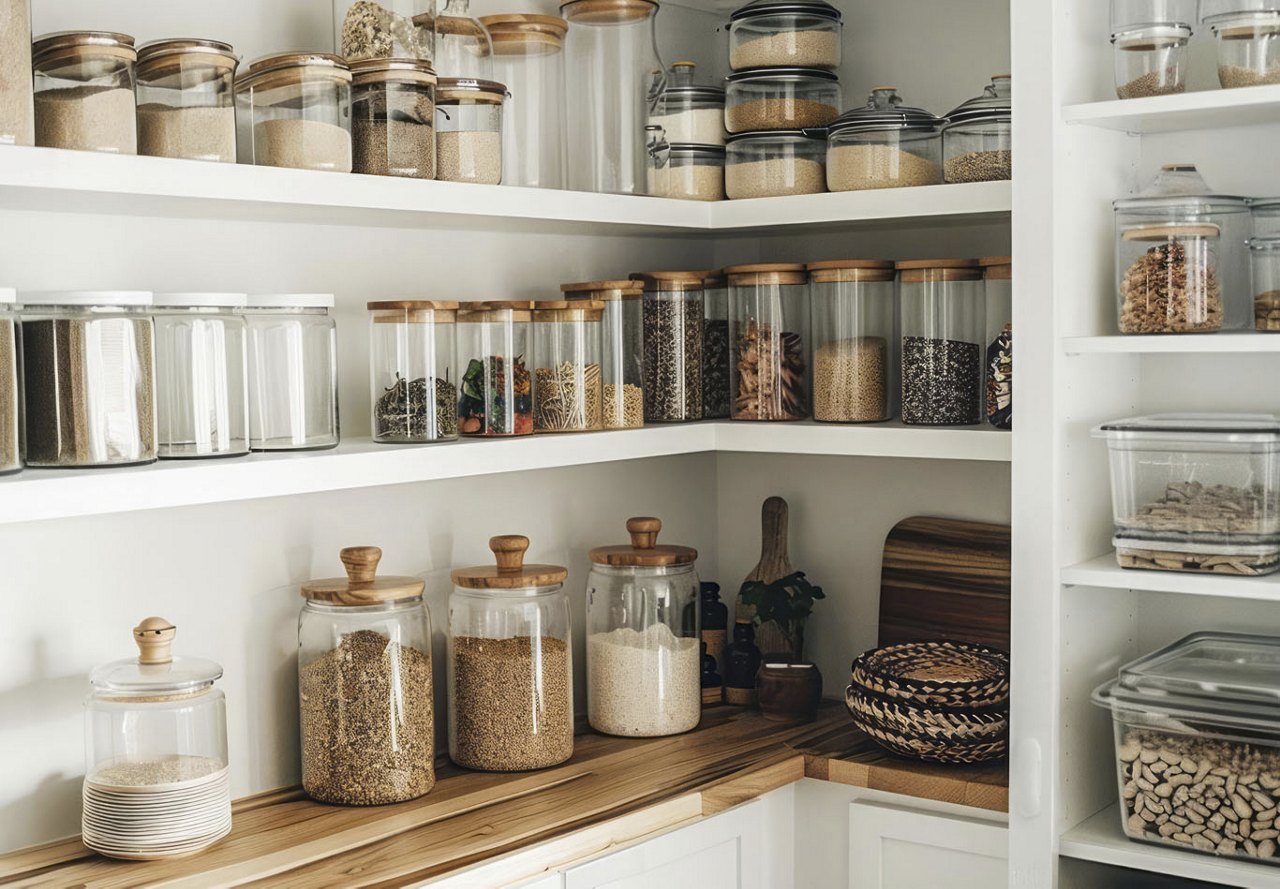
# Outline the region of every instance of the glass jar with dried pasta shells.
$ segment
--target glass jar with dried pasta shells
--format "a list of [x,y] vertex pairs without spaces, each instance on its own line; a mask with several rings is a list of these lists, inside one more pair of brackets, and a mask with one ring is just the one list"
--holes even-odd
[[533,312],[534,400],[534,432],[554,432],[596,431],[602,428],[601,320],[605,303],[591,300],[536,301]]

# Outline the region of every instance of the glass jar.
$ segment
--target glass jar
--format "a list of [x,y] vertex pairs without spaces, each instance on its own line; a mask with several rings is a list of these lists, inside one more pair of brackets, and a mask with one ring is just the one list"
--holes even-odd
[[34,77],[35,144],[39,146],[133,155],[137,153],[137,122],[135,92],[135,66],[137,55],[132,36],[100,31],[50,33],[35,40],[31,48]]
[[878,260],[836,260],[808,263],[812,317],[813,358],[812,389],[814,419],[823,422],[853,423],[885,421],[891,418],[896,364],[894,329],[895,272],[893,262]]
[[961,183],[1012,179],[1011,84],[1010,75],[994,75],[982,96],[966,101],[946,115],[943,131],[944,177],[947,183]]
[[495,76],[507,86],[511,95],[506,104],[503,138],[503,184],[562,189],[565,176],[564,93],[564,39],[569,25],[565,20],[552,16],[524,14],[482,16],[481,21],[489,30],[493,44]]
[[645,126],[665,87],[665,70],[658,54],[654,24],[659,5],[655,0],[566,0],[559,7],[569,26],[565,49],[566,100],[565,105],[566,133],[573,135],[567,140],[568,188],[577,191],[632,194],[643,193],[648,159]]
[[761,130],[804,129],[826,127],[839,117],[842,105],[840,85],[836,74],[825,69],[791,67],[742,70],[727,77],[725,125],[730,134]]
[[434,180],[436,173],[436,152],[434,92],[436,77],[429,64],[423,61],[372,59],[352,63],[351,109],[353,150],[352,172]]
[[32,83],[32,53],[30,0],[0,0],[0,20],[4,25],[0,30],[0,144],[33,145],[35,141]]
[[441,180],[487,184],[500,184],[503,173],[503,106],[507,88],[502,84],[487,80],[462,80],[445,77],[440,79],[437,91],[436,121],[437,125],[437,178]]
[[742,199],[826,192],[826,130],[811,130],[753,131],[730,137],[726,146],[725,191],[728,199]]
[[335,301],[332,294],[271,294],[250,296],[244,309],[249,337],[250,448],[255,451],[330,449],[339,444],[336,327],[330,313]]
[[533,315],[533,351],[535,363],[533,424],[535,432],[599,431],[602,427],[601,321],[605,303],[589,300],[535,301]]
[[521,771],[551,767],[568,759],[573,751],[572,639],[568,598],[563,589],[567,569],[553,565],[523,564],[530,540],[522,536],[496,536],[488,542],[497,564],[453,570],[449,620],[448,653],[449,752],[453,761],[463,767],[486,771]]
[[1160,24],[1113,33],[1110,38],[1114,48],[1116,94],[1121,99],[1127,99],[1181,93],[1185,91],[1187,68],[1190,61],[1187,48],[1193,31],[1189,26],[1173,24]]
[[1259,198],[1249,202],[1252,219],[1252,233],[1254,237],[1280,237],[1280,198]]
[[[587,681],[588,721],[593,729],[604,734],[633,737],[667,736],[693,730],[701,719],[701,649],[698,622],[699,580],[695,570],[696,548],[656,543],[662,524],[658,518],[638,517],[627,520],[630,545],[593,547],[590,552],[592,565],[587,584]],[[693,605],[694,625],[688,627],[683,619],[687,605]]]
[[212,845],[231,832],[232,818],[225,696],[214,684],[224,674],[221,665],[201,658],[173,657],[171,650],[177,629],[165,618],[148,617],[132,630],[139,656],[100,665],[90,673],[91,691],[85,703],[86,773],[83,785],[82,839],[86,847],[112,858],[151,860],[192,855]]
[[336,40],[335,52],[350,63],[368,59],[416,59],[431,62],[434,55],[435,34],[434,29],[436,3],[432,0],[334,0],[333,9]]
[[163,459],[237,456],[249,453],[248,426],[247,340],[245,317],[238,313],[247,301],[244,293],[167,293],[154,296],[158,456]]
[[16,302],[16,291],[12,288],[0,288],[0,475],[16,472],[22,468],[21,443],[21,394],[18,364],[20,357],[20,330]]
[[651,272],[632,276],[643,283],[644,404],[646,422],[677,422],[694,421],[702,419],[703,272]]
[[459,428],[462,435],[490,437],[532,434],[534,430],[532,380],[525,361],[530,360],[530,330],[532,301],[491,301],[461,304],[458,319],[457,344],[460,366],[465,366],[459,393]]
[[561,289],[566,299],[599,301],[603,307],[601,315],[602,354],[602,425],[604,429],[638,428],[644,425],[643,372],[643,323],[642,308],[643,286],[639,281],[620,280],[562,284]]
[[1280,83],[1280,2],[1276,0],[1205,0],[1201,4],[1202,21],[1209,25],[1216,39],[1218,79],[1223,89]]
[[737,420],[799,420],[810,416],[808,379],[809,313],[808,278],[803,264],[750,264],[724,268],[729,284],[731,418]]
[[1255,238],[1250,241],[1254,303],[1254,327],[1260,331],[1280,331],[1280,238]]
[[382,550],[374,546],[344,547],[339,554],[348,576],[307,581],[299,589],[305,600],[298,621],[298,682],[302,785],[305,792],[317,801],[345,805],[383,805],[421,797],[434,787],[434,723],[430,617],[423,600],[424,580],[414,576],[377,576]]
[[840,66],[842,21],[840,10],[822,0],[755,0],[733,12],[730,18],[730,67],[735,71],[753,68],[797,66],[835,69]]
[[648,179],[648,193],[653,196],[687,200],[716,201],[725,200],[724,177],[725,149],[717,146],[658,143],[651,148],[652,165]]
[[664,140],[670,144],[703,145],[723,146],[725,141],[724,121],[725,91],[722,87],[695,84],[696,64],[690,60],[673,64],[667,78],[665,87],[648,119],[649,126],[660,126]]
[[903,101],[894,87],[875,87],[865,107],[842,114],[829,128],[826,162],[827,188],[832,192],[882,188],[940,184],[942,180],[942,152],[941,121],[923,109],[902,106]]
[[138,153],[142,155],[232,163],[236,162],[236,127],[233,83],[238,61],[230,45],[219,41],[196,39],[170,39],[150,42],[139,48],[136,56]]
[[730,415],[730,358],[728,281],[723,272],[716,271],[704,278],[704,320],[702,381],[703,385],[703,419],[727,419]]
[[985,320],[985,299],[981,270],[976,259],[942,259],[901,261],[895,264],[899,277],[901,356],[901,412],[903,424],[938,426],[974,425],[982,422],[982,393]]
[[24,293],[21,332],[25,456],[28,467],[78,468],[151,463],[157,458],[156,430],[154,334],[150,292],[73,291]]
[[998,429],[1007,430],[1012,428],[1012,273],[1011,256],[992,256],[980,258],[979,263],[983,270],[986,311],[985,394],[985,415],[988,423]]
[[325,53],[283,53],[262,58],[251,64],[246,75],[235,82],[241,144],[239,156],[252,164],[350,173],[352,166],[351,124],[351,70],[341,57]]
[[445,7],[441,9],[435,19],[436,41],[435,67],[443,76],[453,79],[466,79],[489,80],[493,78],[493,48],[490,34],[483,23],[469,14],[470,0],[447,0]]
[[454,440],[458,437],[458,408],[456,338],[457,302],[419,300],[369,301],[372,428],[373,441],[383,443],[423,443]]

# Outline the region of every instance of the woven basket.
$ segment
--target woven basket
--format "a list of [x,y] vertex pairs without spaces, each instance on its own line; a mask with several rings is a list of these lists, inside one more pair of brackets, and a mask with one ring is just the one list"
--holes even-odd
[[1009,660],[1007,654],[994,648],[957,641],[934,641],[894,645],[865,652],[852,662],[852,686],[866,689],[884,698],[901,700],[925,707],[975,709],[1004,706],[1009,697]]
[[908,737],[917,737],[955,744],[989,742],[1008,732],[1008,716],[1006,710],[967,710],[926,708],[877,696],[851,685],[846,691],[846,704],[851,714],[861,723],[873,724],[889,732]]
[[892,709],[896,704],[881,699],[875,703],[868,703],[875,697],[851,686],[846,691],[846,704],[855,725],[879,744],[895,753],[917,759],[956,764],[985,762],[1006,756],[1008,747],[1008,727],[1006,714],[985,714],[988,720],[975,731],[964,729],[949,732],[937,724],[909,727],[895,720],[882,718],[886,707]]

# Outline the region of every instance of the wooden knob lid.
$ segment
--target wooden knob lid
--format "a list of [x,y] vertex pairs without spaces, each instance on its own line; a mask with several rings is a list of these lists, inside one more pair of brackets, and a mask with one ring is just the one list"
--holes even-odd
[[631,517],[625,524],[631,539],[630,545],[618,545],[593,548],[589,554],[593,562],[618,567],[659,567],[694,563],[697,557],[697,550],[691,547],[675,545],[658,545],[657,538],[662,526],[661,520],[655,517]]
[[495,557],[495,564],[453,570],[451,577],[456,586],[471,589],[520,590],[561,584],[567,577],[567,569],[561,566],[538,564],[524,565],[524,558],[530,544],[529,539],[522,535],[500,535],[489,538],[489,547]]
[[138,664],[147,665],[167,664],[172,662],[171,646],[176,636],[176,627],[165,619],[158,617],[148,617],[133,629],[133,636],[139,650]]
[[503,535],[490,538],[489,547],[494,554],[498,570],[505,573],[518,572],[522,570],[524,557],[530,543],[527,537],[520,535]]
[[347,574],[346,578],[326,578],[309,581],[301,585],[300,592],[307,599],[332,605],[351,606],[363,606],[388,603],[421,596],[426,585],[423,580],[410,576],[377,576],[377,568],[382,556],[382,550],[376,546],[355,546],[342,548],[339,555]]
[[658,535],[661,529],[661,521],[653,517],[636,517],[628,520],[626,526],[631,538],[632,544],[636,549],[651,550],[655,548]]

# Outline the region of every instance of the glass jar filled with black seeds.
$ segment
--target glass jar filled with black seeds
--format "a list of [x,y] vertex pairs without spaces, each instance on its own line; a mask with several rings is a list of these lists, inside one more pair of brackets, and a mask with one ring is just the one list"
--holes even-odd
[[680,422],[701,420],[703,415],[703,390],[702,375],[704,332],[703,282],[706,272],[650,272],[633,276],[643,282],[644,397],[646,422]]
[[973,425],[982,422],[985,309],[982,273],[977,260],[970,259],[906,260],[895,264],[899,273],[902,382],[902,419],[905,424],[939,426]]
[[394,300],[369,302],[370,336],[372,435],[374,441],[385,443],[421,443],[452,440],[458,437],[457,391],[458,377],[455,337],[458,303],[450,301]]
[[724,419],[730,416],[730,385],[729,378],[730,356],[728,306],[728,281],[722,272],[714,272],[704,280],[703,389],[703,418],[708,419]]

